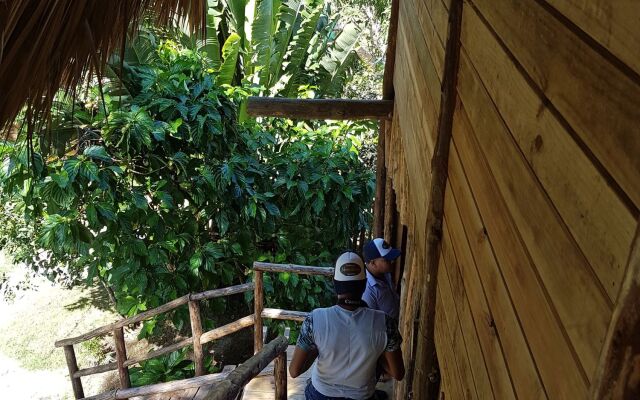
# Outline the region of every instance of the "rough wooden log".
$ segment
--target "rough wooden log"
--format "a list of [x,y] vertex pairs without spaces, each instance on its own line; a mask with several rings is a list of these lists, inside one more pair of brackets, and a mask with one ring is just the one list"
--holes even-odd
[[248,97],[247,110],[250,116],[266,116],[310,120],[315,119],[348,120],[371,119],[388,119],[393,111],[393,101],[387,100],[362,100],[340,99],[300,99],[257,97]]
[[224,288],[206,291],[204,292],[193,294],[190,297],[191,300],[201,300],[227,296],[231,295],[245,292],[253,290],[254,286],[252,281],[248,283],[242,284]]
[[127,360],[126,347],[124,337],[124,331],[122,327],[120,327],[114,330],[114,336],[116,353],[117,365],[120,383],[120,387],[124,389],[131,387],[131,383],[129,374],[128,367],[124,365]]
[[214,329],[209,331],[202,334],[201,339],[201,344],[207,343],[225,336],[238,331],[254,324],[254,315],[249,315],[238,320]]
[[286,272],[307,275],[314,275],[333,276],[334,272],[334,268],[330,267],[325,267],[307,266],[291,264],[278,264],[259,262],[254,262],[253,266],[254,270],[265,272]]
[[218,373],[180,380],[132,388],[114,390],[101,394],[95,396],[87,397],[83,400],[119,400],[126,399],[138,396],[148,396],[156,394],[167,393],[220,383],[224,381],[228,378],[229,373]]
[[143,356],[135,357],[129,359],[124,362],[124,366],[126,367],[140,363],[140,362],[148,360],[162,355],[167,354],[185,347],[192,344],[192,338],[187,338],[171,345],[154,351],[152,351]]
[[286,350],[278,355],[275,360],[274,367],[275,393],[275,400],[287,400],[287,357]]
[[280,309],[269,308],[265,308],[262,312],[262,317],[265,318],[285,320],[290,320],[302,322],[307,317],[308,313],[306,312],[297,311]]
[[117,363],[113,362],[114,363],[110,363],[89,368],[81,369],[75,372],[73,375],[74,378],[79,378],[79,377],[91,375],[105,372],[115,370],[117,369]]
[[396,43],[398,24],[399,4],[399,0],[392,0],[391,6],[390,21],[388,31],[388,38],[387,42],[385,66],[383,78],[383,86],[382,95],[384,100],[390,100],[394,98],[394,93],[393,80],[395,68]]
[[222,382],[211,392],[207,395],[206,400],[233,400],[242,388],[252,379],[256,376],[273,360],[281,353],[285,353],[288,345],[288,340],[282,336],[279,337],[265,345],[261,351],[239,366],[227,376],[227,379]]
[[71,345],[88,340],[94,337],[106,334],[118,328],[139,322],[172,310],[182,305],[186,304],[191,300],[200,300],[226,296],[253,290],[253,283],[246,283],[225,288],[212,290],[183,296],[161,306],[144,312],[132,317],[120,320],[108,325],[97,328],[87,333],[74,337],[60,340],[55,343],[55,347],[61,347],[67,345]]
[[423,336],[422,340],[418,341],[418,351],[412,354],[418,354],[416,363],[421,366],[420,371],[428,375],[417,377],[413,380],[413,390],[419,392],[416,396],[428,399],[437,399],[439,382],[427,378],[434,375],[437,371],[437,360],[434,336],[437,280],[441,246],[445,188],[448,171],[448,163],[454,113],[456,104],[456,91],[460,52],[460,39],[462,16],[462,0],[452,0],[449,11],[448,34],[445,56],[445,65],[441,96],[440,110],[436,143],[432,160],[431,184],[426,229],[426,256],[427,282],[421,306],[422,315],[420,332]]
[[385,197],[386,176],[385,159],[385,132],[386,126],[391,122],[380,121],[379,126],[379,132],[377,148],[376,173],[376,188],[374,206],[374,237],[382,237],[384,233]]
[[264,303],[263,282],[263,271],[255,269],[255,262],[254,264],[254,354],[258,353],[262,349],[263,343],[263,330],[262,332],[263,324],[262,315]]
[[127,318],[93,330],[87,333],[71,338],[65,339],[55,342],[55,347],[60,347],[77,343],[88,340],[94,337],[106,334],[124,326],[136,323],[171,310],[185,304],[189,301],[189,295],[185,295],[161,306],[144,312],[133,317]]
[[188,305],[189,305],[190,322],[192,331],[192,336],[195,370],[195,376],[200,376],[204,375],[203,352],[201,341],[202,331],[202,324],[199,303],[196,301],[189,301]]
[[638,226],[635,239],[631,249],[625,277],[605,340],[591,392],[591,399],[596,400],[607,400],[618,399],[631,400],[640,398],[640,220]]
[[76,377],[75,375],[78,370],[77,362],[74,350],[73,345],[65,345],[64,348],[65,356],[68,368],[74,394],[76,399],[80,399],[84,397],[84,394],[82,384],[80,377]]

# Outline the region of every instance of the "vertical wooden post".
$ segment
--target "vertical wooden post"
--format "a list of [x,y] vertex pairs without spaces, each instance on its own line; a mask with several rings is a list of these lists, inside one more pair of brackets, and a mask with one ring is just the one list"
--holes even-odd
[[74,378],[73,374],[78,371],[77,361],[74,350],[73,345],[64,345],[64,351],[67,364],[74,394],[76,399],[80,399],[84,397],[83,387],[80,378]]
[[287,354],[285,350],[284,352],[280,353],[275,360],[274,370],[275,390],[275,400],[287,400]]
[[125,389],[131,387],[131,385],[128,367],[125,367],[124,364],[127,359],[126,349],[124,337],[124,329],[125,328],[121,327],[114,330],[113,334],[114,334],[116,354],[117,363],[117,367],[119,375],[121,388]]
[[386,180],[385,153],[385,125],[391,122],[382,120],[379,123],[379,131],[377,149],[376,174],[376,187],[374,207],[374,237],[382,237],[384,230],[385,206],[385,188]]
[[263,271],[254,270],[254,320],[255,318],[254,327],[254,353],[258,352],[262,349],[263,343],[263,322],[261,314],[263,310],[264,295],[263,288]]
[[448,33],[445,54],[445,62],[436,143],[431,163],[431,184],[426,225],[426,286],[421,303],[420,331],[422,338],[418,342],[418,347],[416,353],[416,375],[413,380],[413,387],[415,391],[415,397],[431,400],[436,399],[439,393],[439,381],[433,377],[437,377],[438,365],[434,336],[437,280],[441,246],[445,190],[448,173],[448,164],[454,114],[457,100],[457,80],[459,65],[463,0],[452,0],[449,10]]
[[601,353],[594,380],[591,389],[591,400],[609,400],[618,399],[631,400],[640,398],[640,219],[637,226],[635,239],[632,244],[624,280],[619,295]]
[[202,326],[199,302],[190,300],[188,304],[189,306],[190,321],[192,332],[194,356],[195,368],[195,376],[200,376],[204,375],[203,350],[201,342]]

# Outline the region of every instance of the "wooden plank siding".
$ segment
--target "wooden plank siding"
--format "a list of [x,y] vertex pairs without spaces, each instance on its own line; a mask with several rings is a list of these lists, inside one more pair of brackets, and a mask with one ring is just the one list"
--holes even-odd
[[[460,63],[457,85],[458,102],[454,118],[448,170],[435,317],[435,341],[440,371],[440,397],[447,399],[481,398],[510,399],[586,399],[593,386],[606,338],[616,308],[640,214],[640,5],[637,1],[529,0],[465,0],[463,8]],[[420,303],[426,286],[426,217],[439,112],[447,36],[449,0],[400,0],[394,79],[395,110],[386,141],[388,178],[395,190],[400,222],[408,227],[407,261],[402,279],[400,326],[408,375],[396,388],[396,398],[426,399],[426,393],[415,392],[413,382],[432,377],[422,366],[426,356],[420,353],[425,336],[414,323],[425,315]]]

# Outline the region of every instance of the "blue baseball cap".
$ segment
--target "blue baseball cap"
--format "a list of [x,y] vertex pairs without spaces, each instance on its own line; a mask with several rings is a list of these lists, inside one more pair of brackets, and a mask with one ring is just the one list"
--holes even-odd
[[383,238],[376,238],[366,244],[363,250],[365,263],[378,258],[383,258],[389,261],[393,261],[401,255],[401,250],[391,247]]

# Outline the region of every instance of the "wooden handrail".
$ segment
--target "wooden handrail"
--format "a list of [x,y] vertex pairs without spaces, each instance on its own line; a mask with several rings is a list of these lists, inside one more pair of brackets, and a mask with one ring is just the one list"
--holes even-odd
[[254,262],[254,270],[266,272],[285,272],[306,275],[312,275],[333,276],[334,272],[334,268],[328,267],[307,266],[291,264],[281,264],[258,262]]
[[262,317],[265,318],[284,320],[289,320],[301,322],[306,318],[309,313],[306,312],[289,310],[270,308],[264,308],[262,312]]
[[74,344],[91,339],[98,336],[113,332],[115,329],[139,322],[144,320],[172,310],[182,305],[186,304],[191,300],[200,300],[226,296],[249,291],[253,289],[254,286],[252,282],[243,284],[194,294],[187,294],[161,306],[144,312],[134,316],[114,322],[114,323],[97,328],[85,334],[70,338],[63,339],[55,342],[55,347],[61,347]]
[[250,116],[286,117],[284,118],[311,120],[316,119],[349,120],[374,119],[390,119],[394,104],[392,100],[365,100],[343,99],[304,99],[261,97],[252,97],[247,99],[247,111]]
[[[266,345],[263,350],[255,355],[231,372],[205,375],[198,377],[132,388],[114,390],[94,396],[83,398],[83,400],[117,400],[126,399],[137,396],[145,396],[171,392],[214,384],[220,384],[207,397],[207,399],[234,399],[241,388],[250,380],[256,376],[272,361],[283,354],[286,360],[286,350],[288,346],[288,338],[280,336]],[[282,369],[286,367],[286,363],[278,362],[280,370],[276,374],[281,377],[283,373]],[[278,392],[283,393],[282,382]],[[286,393],[286,378],[284,383],[284,393]]]
[[[288,338],[283,336],[279,336],[264,346],[264,348],[244,363],[240,365],[228,375],[226,379],[222,382],[211,392],[207,396],[207,400],[231,400],[235,399],[240,390],[252,379],[258,375],[265,367],[279,355],[284,355],[284,362],[282,362],[282,356],[275,366],[280,369],[275,373],[276,377],[285,377],[285,379],[276,380],[276,385],[280,386],[275,392],[286,395],[286,350],[288,346]],[[287,397],[280,397],[281,400]]]

